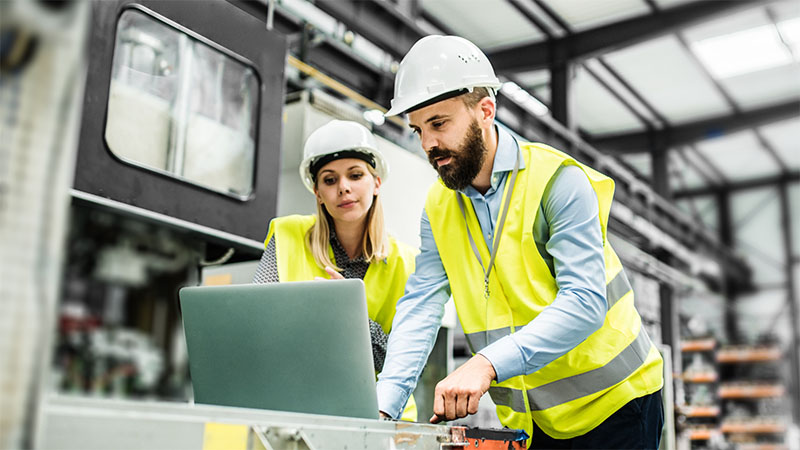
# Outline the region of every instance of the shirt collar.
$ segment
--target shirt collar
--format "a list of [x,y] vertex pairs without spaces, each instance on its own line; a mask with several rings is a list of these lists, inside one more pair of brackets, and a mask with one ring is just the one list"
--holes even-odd
[[[517,152],[519,151],[519,146],[517,141],[510,133],[500,126],[495,125],[498,137],[498,145],[494,160],[492,173],[509,172],[513,170],[515,164]],[[525,168],[524,160],[520,157],[520,169]]]

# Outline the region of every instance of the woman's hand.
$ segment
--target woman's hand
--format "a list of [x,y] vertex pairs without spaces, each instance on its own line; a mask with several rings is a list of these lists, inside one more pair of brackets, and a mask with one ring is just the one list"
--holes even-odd
[[[335,271],[332,267],[326,265],[325,270],[330,276],[331,281],[332,280],[345,279],[339,272]],[[315,280],[326,280],[325,278],[321,277],[315,277]]]

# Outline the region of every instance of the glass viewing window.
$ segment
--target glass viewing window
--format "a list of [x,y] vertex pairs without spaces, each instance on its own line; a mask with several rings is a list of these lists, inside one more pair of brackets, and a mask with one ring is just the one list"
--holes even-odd
[[124,11],[119,18],[114,51],[105,136],[106,143],[113,154],[126,162],[168,175],[244,200],[253,193],[256,132],[258,123],[259,83],[255,70],[243,58],[163,21],[141,10],[131,8]]

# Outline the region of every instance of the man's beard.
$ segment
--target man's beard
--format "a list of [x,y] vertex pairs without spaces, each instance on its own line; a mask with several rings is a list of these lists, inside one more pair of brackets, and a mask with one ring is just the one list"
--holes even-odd
[[[437,171],[445,186],[454,190],[462,190],[471,184],[480,171],[488,152],[479,126],[474,118],[458,152],[435,146],[428,154],[429,162]],[[436,161],[440,157],[452,157],[450,164],[439,167]]]

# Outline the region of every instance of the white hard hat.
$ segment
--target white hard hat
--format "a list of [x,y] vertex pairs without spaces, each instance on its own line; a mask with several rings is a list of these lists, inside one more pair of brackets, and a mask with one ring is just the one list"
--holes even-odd
[[316,173],[322,166],[336,159],[349,158],[358,158],[375,168],[378,176],[385,181],[389,173],[389,166],[378,148],[376,139],[368,129],[357,122],[337,120],[332,121],[315,130],[307,139],[304,146],[304,156],[299,168],[301,179],[309,191],[314,192]]
[[477,87],[486,87],[494,94],[501,84],[485,54],[471,42],[458,36],[449,36],[431,35],[422,38],[413,45],[401,62],[395,80],[394,97],[391,102],[391,107],[385,116],[393,116],[470,91]]

